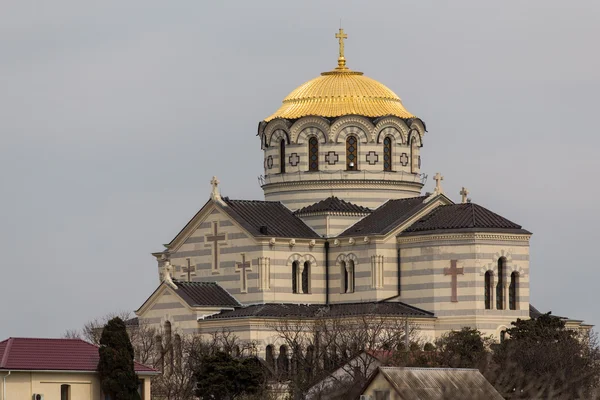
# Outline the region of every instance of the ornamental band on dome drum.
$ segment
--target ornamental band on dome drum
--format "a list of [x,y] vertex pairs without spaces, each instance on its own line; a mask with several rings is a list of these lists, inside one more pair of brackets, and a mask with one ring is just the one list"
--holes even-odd
[[[295,318],[310,319],[325,315],[362,315],[369,313],[394,318],[406,318],[417,327],[421,340],[430,341],[451,330],[469,326],[498,339],[511,322],[538,312],[529,303],[529,244],[531,233],[511,221],[466,198],[469,193],[463,186],[460,202],[454,203],[442,188],[443,175],[436,173],[433,193],[422,194],[426,176],[421,171],[420,149],[425,143],[426,124],[406,109],[398,96],[381,83],[347,67],[344,52],[345,34],[342,29],[336,35],[340,47],[337,67],[299,86],[285,98],[279,109],[259,123],[258,135],[264,156],[264,175],[259,178],[266,201],[229,199],[220,193],[218,180],[213,177],[211,194],[208,201],[162,250],[154,254],[158,263],[159,286],[136,312],[141,323],[171,327],[183,333],[207,335],[224,328],[233,331],[241,340],[256,341],[260,358],[281,350],[282,343],[267,322]],[[567,326],[584,326],[581,321],[568,320]]]

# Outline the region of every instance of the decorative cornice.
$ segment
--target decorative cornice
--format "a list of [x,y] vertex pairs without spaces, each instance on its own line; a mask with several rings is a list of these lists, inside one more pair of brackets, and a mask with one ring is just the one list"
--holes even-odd
[[308,117],[303,117],[298,120],[291,126],[290,131],[291,135],[291,139],[293,143],[297,143],[298,137],[301,132],[305,129],[310,127],[314,127],[318,129],[323,132],[326,137],[330,127],[329,122],[325,118],[313,116]]
[[348,126],[357,126],[361,128],[367,137],[372,136],[372,132],[375,126],[367,119],[363,117],[359,116],[344,116],[335,121],[331,126],[329,133],[329,142],[337,142],[338,136],[343,129]]
[[338,179],[336,180],[321,180],[299,181],[293,181],[270,183],[264,185],[261,187],[265,190],[278,187],[301,186],[313,185],[315,187],[325,187],[329,188],[333,186],[342,188],[357,187],[366,187],[370,188],[375,185],[392,186],[404,185],[413,187],[419,191],[424,185],[420,182],[414,182],[403,180],[392,180],[370,179],[363,179],[359,180],[351,179]]
[[408,140],[409,128],[404,121],[398,118],[390,117],[386,117],[377,122],[372,132],[372,142],[375,141],[380,144],[379,137],[380,133],[386,128],[391,127],[396,128],[400,134],[402,139],[402,143],[407,144]]
[[525,234],[477,233],[462,233],[444,234],[426,235],[405,237],[401,236],[397,238],[397,243],[402,244],[437,241],[446,241],[450,240],[455,241],[468,241],[472,242],[479,241],[509,241],[524,242],[528,243],[531,236],[530,234]]

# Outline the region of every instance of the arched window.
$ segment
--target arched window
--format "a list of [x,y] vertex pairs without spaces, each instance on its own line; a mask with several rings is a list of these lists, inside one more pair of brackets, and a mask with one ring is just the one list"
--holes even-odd
[[319,145],[317,137],[311,137],[308,142],[309,162],[309,171],[319,171]]
[[352,171],[356,171],[358,168],[358,142],[356,136],[348,136],[346,140],[346,164],[347,170]]
[[274,373],[275,370],[275,364],[274,349],[273,345],[268,345],[266,348],[266,362],[267,364]]
[[174,362],[176,371],[181,371],[183,354],[182,351],[182,340],[180,335],[175,333],[173,343]]
[[502,256],[498,261],[498,275],[497,273],[498,281],[496,287],[496,307],[499,311],[504,309],[504,296],[503,292],[504,280],[504,272],[506,259]]
[[156,349],[155,353],[157,357],[156,361],[155,359],[154,367],[158,369],[161,373],[164,369],[164,350],[162,340],[162,336],[160,335],[156,335],[155,340],[155,345]]
[[348,276],[347,283],[347,288],[346,292],[349,293],[353,293],[354,291],[355,279],[354,280],[355,274],[355,267],[354,262],[353,260],[349,260],[347,264],[347,278]]
[[492,272],[488,270],[485,274],[485,286],[484,290],[485,302],[485,309],[491,309],[492,307],[491,299],[492,289]]
[[310,262],[306,261],[304,264],[304,267],[301,276],[301,284],[302,293],[306,294],[310,293]]
[[417,173],[418,168],[417,141],[414,137],[411,137],[410,141],[411,165],[411,173]]
[[346,293],[347,291],[347,284],[348,276],[346,263],[345,261],[341,261],[340,266],[340,293]]
[[286,172],[285,167],[286,163],[285,156],[285,148],[286,144],[285,143],[285,139],[281,139],[280,144],[279,156],[280,166],[280,173],[284,173]]
[[517,310],[517,305],[518,297],[517,299],[518,283],[518,274],[516,271],[511,273],[511,277],[509,289],[509,309],[512,310]]
[[287,352],[287,348],[285,345],[281,345],[279,351],[279,355],[277,361],[277,367],[279,376],[281,380],[287,380],[289,373],[289,360]]
[[384,171],[392,171],[392,140],[389,136],[384,139],[383,145],[383,149]]
[[164,338],[165,342],[164,346],[165,346],[164,350],[165,356],[165,365],[166,369],[165,372],[168,376],[172,371],[173,365],[173,354],[172,331],[171,321],[165,321],[164,326]]
[[299,265],[298,261],[294,261],[292,264],[292,292],[294,293],[298,293],[298,281],[299,269]]
[[341,293],[354,293],[354,261],[350,260],[346,262],[342,261],[341,264]]
[[71,400],[71,394],[70,385],[66,384],[62,384],[60,388],[61,388],[61,400]]

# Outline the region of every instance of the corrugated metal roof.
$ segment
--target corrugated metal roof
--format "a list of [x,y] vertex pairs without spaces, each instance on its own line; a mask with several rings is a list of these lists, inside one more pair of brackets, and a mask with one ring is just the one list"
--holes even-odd
[[503,398],[478,370],[472,369],[428,368],[411,368],[379,367],[378,371],[388,380],[401,399],[405,400],[434,400],[447,399],[502,400]]
[[378,208],[369,215],[346,230],[339,236],[368,235],[376,235],[385,234],[397,227],[416,213],[426,207],[430,203],[423,203],[427,196],[421,196],[410,198],[390,200]]
[[[16,338],[10,338],[0,343],[0,370],[21,370],[44,371],[56,370],[65,371],[96,371],[99,360],[99,354],[97,346],[79,339]],[[134,361],[134,370],[139,373],[157,373],[154,369]]]
[[[315,232],[290,210],[281,203],[277,202],[250,200],[234,200],[223,198],[227,206],[222,209],[254,236],[278,237],[293,238],[320,238],[320,236]],[[261,227],[266,227],[266,233],[261,233]]]
[[206,318],[207,319],[225,319],[254,317],[273,318],[307,318],[330,317],[346,317],[364,315],[399,316],[405,316],[429,318],[434,317],[434,314],[400,302],[368,302],[366,303],[351,303],[326,305],[320,304],[281,304],[271,303],[247,306],[231,311],[224,311],[220,313]]
[[177,287],[175,291],[177,295],[181,297],[187,303],[192,307],[212,306],[221,307],[240,307],[241,305],[231,294],[215,282],[186,282],[175,280],[174,281]]
[[518,231],[522,233],[529,233],[519,225],[479,205],[472,203],[465,203],[463,204],[457,204],[441,206],[436,209],[413,224],[402,233],[405,234],[419,232],[442,230],[466,229],[501,230]]
[[345,201],[334,196],[330,197],[296,211],[294,214],[299,215],[322,212],[337,212],[359,214],[369,214],[373,211],[368,208]]

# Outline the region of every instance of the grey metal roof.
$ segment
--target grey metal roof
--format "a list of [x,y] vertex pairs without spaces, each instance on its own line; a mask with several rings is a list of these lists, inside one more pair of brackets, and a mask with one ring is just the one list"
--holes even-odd
[[[376,374],[381,374],[385,377],[397,394],[397,398],[405,400],[430,400],[453,399],[494,400],[503,400],[503,398],[478,370],[474,369],[428,368],[413,368],[379,367]],[[365,387],[372,381],[372,378]]]
[[[320,238],[320,236],[315,232],[290,210],[281,203],[277,202],[250,200],[232,200],[228,198],[224,198],[224,200],[227,206],[222,209],[254,236],[297,238]],[[261,229],[266,229],[266,231],[261,231]]]
[[175,291],[177,295],[181,297],[186,303],[192,307],[200,307],[204,306],[211,307],[240,307],[241,305],[237,300],[216,282],[186,282],[174,280],[177,287]]
[[254,317],[261,318],[308,318],[331,317],[346,317],[364,315],[399,316],[433,318],[434,314],[424,310],[399,302],[368,302],[366,303],[351,303],[324,305],[322,304],[284,304],[270,303],[246,306],[229,311],[224,311],[220,313],[206,318],[207,319],[217,319],[250,318]]
[[296,215],[302,215],[314,213],[325,212],[352,213],[353,214],[369,214],[373,211],[368,208],[348,202],[337,197],[333,196],[300,209],[295,212]]
[[423,203],[427,196],[421,196],[410,198],[389,200],[360,221],[343,232],[340,236],[371,235],[375,235],[386,234],[408,219],[416,213],[426,207],[430,203]]
[[406,235],[429,231],[446,230],[459,230],[468,229],[472,230],[495,231],[499,230],[520,233],[530,233],[517,224],[497,214],[482,206],[472,203],[465,203],[440,206],[403,231],[401,235]]

